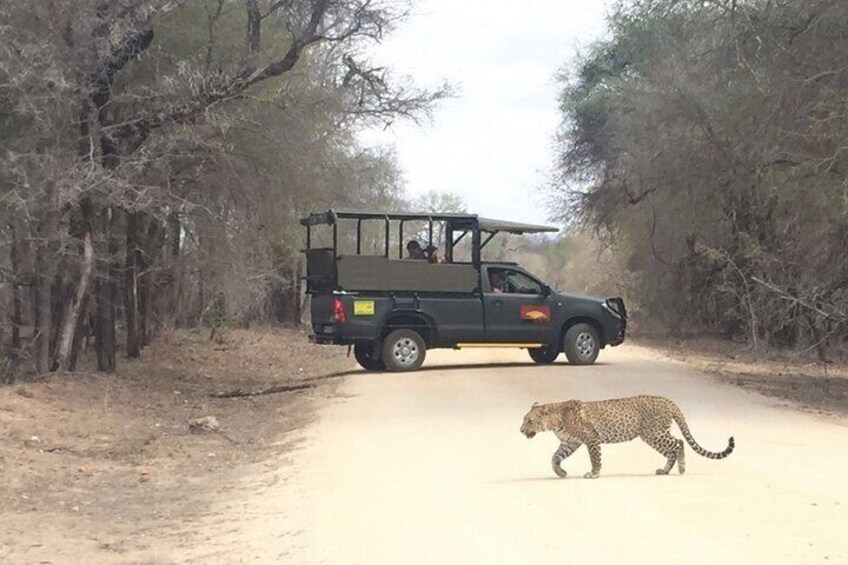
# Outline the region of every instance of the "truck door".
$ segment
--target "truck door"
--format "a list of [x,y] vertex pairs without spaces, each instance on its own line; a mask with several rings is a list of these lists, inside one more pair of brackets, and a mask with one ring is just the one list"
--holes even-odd
[[421,309],[432,316],[438,329],[438,335],[440,343],[477,342],[483,341],[484,335],[483,304],[480,293],[475,293],[471,296],[421,298]]
[[485,318],[485,334],[487,342],[508,343],[553,343],[557,337],[553,322],[555,318],[552,311],[554,301],[544,292],[545,286],[539,281],[520,270],[514,268],[497,266],[486,266],[486,275],[483,279]]

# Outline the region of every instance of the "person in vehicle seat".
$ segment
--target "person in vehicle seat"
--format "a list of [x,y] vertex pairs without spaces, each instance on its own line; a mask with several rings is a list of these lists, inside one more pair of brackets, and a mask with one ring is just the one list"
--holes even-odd
[[408,242],[406,246],[408,254],[407,259],[414,260],[428,260],[428,258],[418,241],[413,239]]
[[506,282],[501,271],[489,270],[489,278],[491,289],[493,293],[502,293],[506,291]]
[[533,290],[522,285],[512,277],[510,275],[510,271],[490,270],[489,273],[490,284],[493,292],[498,293],[523,294],[534,294]]
[[429,263],[441,264],[445,262],[444,257],[438,253],[438,248],[431,245],[424,249],[424,253],[426,256]]

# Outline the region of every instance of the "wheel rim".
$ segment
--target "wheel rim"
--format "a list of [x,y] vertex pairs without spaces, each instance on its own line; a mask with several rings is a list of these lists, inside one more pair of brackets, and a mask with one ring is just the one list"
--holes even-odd
[[412,338],[403,338],[397,341],[396,341],[392,349],[392,354],[397,363],[402,366],[411,366],[418,360],[420,353],[418,345]]
[[595,340],[591,333],[585,331],[578,334],[575,343],[576,350],[579,356],[583,359],[589,358],[594,354],[595,348]]

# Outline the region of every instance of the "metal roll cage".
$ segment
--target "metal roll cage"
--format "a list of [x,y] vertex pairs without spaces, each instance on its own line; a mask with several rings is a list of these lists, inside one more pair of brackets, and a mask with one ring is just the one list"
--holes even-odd
[[[447,262],[453,263],[453,249],[468,233],[472,233],[472,264],[478,268],[481,261],[481,252],[494,236],[501,232],[517,234],[555,232],[560,230],[553,227],[488,219],[469,214],[394,213],[378,213],[351,211],[337,211],[332,209],[327,212],[312,214],[299,221],[306,229],[306,250],[311,248],[313,226],[332,225],[333,249],[338,250],[338,221],[342,219],[356,220],[356,254],[361,256],[362,232],[362,221],[383,221],[385,225],[385,235],[384,256],[390,259],[391,221],[398,221],[398,233],[399,237],[398,258],[402,260],[404,248],[403,235],[404,222],[423,221],[428,223],[428,246],[433,247],[434,222],[445,222],[445,255]],[[483,239],[483,232],[488,235]]]

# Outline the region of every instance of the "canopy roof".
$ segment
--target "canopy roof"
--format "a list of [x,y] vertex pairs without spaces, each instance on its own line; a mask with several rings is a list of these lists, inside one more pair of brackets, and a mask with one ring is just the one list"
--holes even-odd
[[311,226],[324,224],[331,225],[338,219],[375,220],[425,221],[445,221],[453,224],[453,229],[472,228],[475,223],[480,231],[495,233],[502,232],[516,234],[528,234],[550,232],[559,232],[558,228],[554,227],[483,218],[472,214],[388,213],[365,212],[345,210],[330,210],[326,212],[310,214],[308,217],[301,219],[300,223],[305,226]]
[[499,220],[483,218],[477,218],[479,230],[492,233],[505,232],[515,234],[528,234],[550,232],[558,232],[559,228],[548,226],[521,223]]

